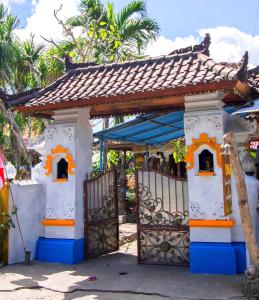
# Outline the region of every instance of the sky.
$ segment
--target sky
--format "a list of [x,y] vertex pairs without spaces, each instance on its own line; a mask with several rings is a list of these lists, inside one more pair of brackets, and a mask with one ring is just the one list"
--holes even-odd
[[[149,16],[156,20],[161,28],[160,36],[156,42],[148,46],[146,53],[153,56],[157,56],[167,54],[178,48],[196,44],[201,42],[206,32],[211,33],[212,43],[210,49],[211,57],[216,61],[229,61],[238,62],[247,49],[249,52],[249,62],[251,66],[255,66],[259,64],[259,0],[169,0],[146,0],[147,7]],[[60,4],[63,3],[62,16],[65,18],[75,15],[79,12],[78,4],[81,0],[0,0],[0,3],[3,3],[9,7],[12,13],[17,15],[21,21],[21,28],[18,32],[18,36],[22,39],[26,39],[32,32],[35,36],[35,40],[40,43],[44,42],[40,36],[57,40],[62,39],[62,31],[53,16],[53,10],[59,8]],[[114,3],[117,11],[132,0],[109,0]]]

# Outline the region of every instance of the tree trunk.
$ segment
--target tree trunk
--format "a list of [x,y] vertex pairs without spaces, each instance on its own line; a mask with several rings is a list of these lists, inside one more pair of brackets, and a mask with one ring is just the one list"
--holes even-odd
[[259,250],[256,243],[256,239],[253,230],[250,212],[249,213],[249,208],[247,192],[246,184],[244,176],[244,172],[241,164],[237,149],[237,146],[234,138],[233,133],[227,133],[224,137],[224,144],[225,152],[230,155],[231,165],[236,182],[238,201],[240,211],[241,221],[243,229],[245,241],[248,249],[252,265],[246,272],[246,276],[244,290],[245,295],[250,299],[259,299],[258,294],[259,296]]
[[259,271],[259,251],[256,242],[255,234],[254,234],[252,225],[251,216],[249,210],[248,199],[246,185],[244,176],[244,172],[242,167],[238,153],[236,144],[232,133],[229,133],[224,136],[224,140],[225,144],[230,144],[230,149],[229,153],[231,162],[231,166],[235,177],[238,197],[238,200],[240,211],[241,220],[244,233],[245,240],[247,245],[250,257],[252,262]]

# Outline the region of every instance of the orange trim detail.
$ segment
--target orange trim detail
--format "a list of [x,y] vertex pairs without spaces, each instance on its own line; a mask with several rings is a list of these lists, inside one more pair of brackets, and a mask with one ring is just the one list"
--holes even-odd
[[58,178],[60,179],[55,179],[54,182],[61,183],[68,182],[68,179],[64,178],[65,179],[61,178]]
[[215,176],[215,173],[213,172],[198,172],[197,175],[200,176]]
[[201,133],[198,139],[192,139],[192,144],[188,146],[187,147],[187,153],[185,158],[185,162],[187,163],[186,169],[190,170],[191,169],[194,167],[194,154],[198,149],[201,145],[206,145],[216,152],[216,157],[217,163],[220,168],[222,167],[221,148],[219,144],[216,143],[216,138],[214,137],[210,137],[205,133]]
[[190,226],[188,227],[233,227],[235,225],[235,221],[233,220],[190,220],[188,225]]
[[75,226],[75,220],[69,219],[71,220],[55,220],[45,219],[41,221],[41,224],[45,226]]
[[72,156],[69,152],[69,149],[67,148],[63,148],[62,145],[57,145],[55,149],[51,149],[51,154],[47,155],[47,159],[45,163],[44,168],[46,171],[45,175],[48,176],[52,174],[52,162],[56,154],[65,154],[65,159],[67,160],[68,166],[68,174],[73,175],[75,174],[75,170],[76,166],[74,160]]

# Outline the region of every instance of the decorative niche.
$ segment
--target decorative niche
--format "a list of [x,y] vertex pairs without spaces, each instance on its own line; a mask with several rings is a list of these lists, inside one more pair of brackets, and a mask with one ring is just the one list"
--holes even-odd
[[56,182],[67,182],[69,179],[69,175],[75,175],[75,170],[76,166],[73,157],[69,152],[68,148],[64,148],[60,145],[57,145],[55,149],[51,149],[51,153],[47,156],[47,159],[44,167],[46,171],[44,175],[48,176],[52,175],[53,181]]
[[[198,177],[199,176],[215,176],[215,162],[219,168],[222,168],[222,163],[220,145],[216,143],[216,137],[210,137],[205,133],[201,133],[198,139],[192,139],[192,144],[187,147],[187,153],[185,159],[186,164],[187,163],[186,170],[190,170],[196,167]],[[208,146],[198,154],[198,158],[199,159],[195,160],[195,155],[197,155],[197,152],[201,146]],[[198,166],[195,166],[195,161],[197,162]],[[214,159],[214,155],[216,156]]]
[[68,163],[65,158],[62,158],[58,161],[57,166],[57,174],[56,179],[68,180]]
[[199,168],[198,175],[203,176],[211,176],[215,175],[214,170],[214,156],[212,152],[206,149],[205,149],[201,151],[201,152],[198,156]]

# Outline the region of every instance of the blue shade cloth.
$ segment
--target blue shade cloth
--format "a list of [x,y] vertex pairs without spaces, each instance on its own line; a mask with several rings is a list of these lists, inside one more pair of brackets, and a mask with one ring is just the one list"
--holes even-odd
[[[133,120],[123,123],[111,128],[95,133],[94,137],[102,141],[105,140],[127,142],[143,145],[147,144],[150,145],[155,145],[164,143],[180,138],[184,136],[184,111],[178,111],[162,115],[155,113],[151,114],[147,114],[139,116]],[[238,108],[228,107],[224,110],[229,113],[232,113]]]
[[248,105],[245,106],[240,108],[233,113],[233,115],[238,115],[242,116],[253,113],[259,112],[259,99],[257,99],[255,100]]

